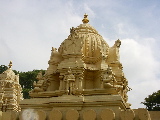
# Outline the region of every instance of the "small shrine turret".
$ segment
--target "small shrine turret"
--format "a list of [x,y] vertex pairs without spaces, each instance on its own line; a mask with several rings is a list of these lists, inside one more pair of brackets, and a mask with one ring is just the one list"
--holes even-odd
[[19,75],[15,75],[14,71],[13,73],[11,66],[12,68],[12,62],[10,61],[8,69],[1,74],[0,75],[0,110],[4,112],[7,111],[15,111],[17,112],[21,110],[19,103],[20,103],[20,102],[23,98],[23,96],[21,92],[22,92],[22,89],[19,83]]

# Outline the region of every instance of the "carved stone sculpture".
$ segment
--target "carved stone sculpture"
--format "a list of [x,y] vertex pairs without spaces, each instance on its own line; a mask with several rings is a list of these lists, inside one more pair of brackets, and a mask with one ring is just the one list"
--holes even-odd
[[64,80],[66,88],[65,89],[67,90],[68,94],[73,94],[75,87],[75,77],[72,73],[71,69],[69,67],[68,74],[65,75]]
[[[82,19],[83,24],[81,24],[77,27],[72,27],[70,30],[70,34],[67,39],[63,41],[58,49],[52,47],[50,60],[48,62],[49,66],[46,71],[45,74],[39,73],[37,77],[38,81],[33,83],[35,88],[30,92],[30,96],[35,98],[36,97],[42,97],[46,96],[49,97],[67,95],[65,94],[72,95],[86,95],[109,94],[114,94],[121,95],[127,103],[127,96],[128,88],[127,90],[128,83],[123,73],[122,65],[119,60],[119,49],[122,42],[118,39],[112,47],[110,47],[98,32],[89,24],[88,15],[85,13],[83,21]],[[95,92],[95,88],[96,90],[98,92]]]
[[35,80],[33,83],[34,88],[31,92],[30,90],[30,93],[38,92],[41,92],[46,91],[47,87],[48,87],[49,83],[47,83],[47,81],[43,75],[42,76],[42,71],[40,71],[37,76],[36,79],[39,81],[36,82]]
[[0,75],[0,107],[1,111],[5,112],[6,111],[15,111],[17,112],[21,110],[20,106],[19,105],[20,101],[23,99],[22,94],[22,89],[19,83],[19,75],[14,75],[16,74],[12,71],[11,67],[12,65],[12,61],[11,63],[10,61],[9,68],[1,74]]
[[[119,50],[120,48],[121,42],[119,39],[115,41],[115,43],[111,48],[107,43],[94,27],[92,27],[89,23],[88,15],[86,13],[82,21],[83,23],[76,27],[72,27],[70,30],[70,34],[61,44],[59,48],[52,47],[51,54],[50,58],[48,62],[49,65],[44,75],[40,72],[37,77],[38,81],[34,83],[34,89],[30,93],[31,99],[26,99],[21,102],[21,106],[23,110],[29,108],[37,110],[43,110],[47,114],[46,118],[51,119],[62,120],[70,120],[74,119],[83,120],[104,120],[108,119],[113,120],[128,119],[135,119],[139,114],[132,111],[128,102],[128,98],[127,93],[130,89],[128,86],[128,82],[123,72],[123,68],[120,62]],[[3,87],[7,83],[1,83]],[[8,100],[6,100],[6,105],[8,105]],[[10,84],[12,89],[13,84]]]
[[111,88],[116,86],[116,82],[115,75],[113,73],[111,68],[109,66],[105,74],[106,74],[108,75],[104,75],[103,83],[104,81],[103,85],[104,83],[104,88]]

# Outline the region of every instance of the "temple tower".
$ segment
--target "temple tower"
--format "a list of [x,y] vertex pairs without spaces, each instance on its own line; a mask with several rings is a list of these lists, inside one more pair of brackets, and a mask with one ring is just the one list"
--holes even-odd
[[23,98],[23,96],[21,92],[22,92],[22,89],[19,83],[19,75],[14,75],[16,74],[12,71],[11,66],[12,68],[12,62],[9,63],[9,68],[1,74],[0,75],[0,111],[4,112],[9,111],[15,111],[17,112],[21,110],[19,103],[20,103],[20,102]]
[[[85,14],[81,24],[75,28],[73,26],[70,30],[70,34],[67,39],[63,41],[58,49],[52,47],[50,60],[48,62],[49,66],[46,71],[44,75],[40,72],[37,77],[38,81],[34,83],[34,89],[30,91],[30,95],[33,99],[26,99],[21,102],[21,106],[22,110],[31,109],[37,110],[42,110],[47,114],[49,119],[59,116],[59,118],[63,119],[72,120],[75,116],[75,119],[84,120],[88,120],[92,119],[101,120],[101,119],[106,120],[106,117],[110,116],[109,120],[114,119],[119,120],[126,117],[124,116],[130,113],[130,118],[135,117],[135,115],[128,102],[128,98],[127,93],[130,89],[128,86],[128,82],[123,72],[123,68],[120,62],[119,54],[119,50],[121,43],[119,39],[115,41],[114,45],[111,48],[99,33],[98,33],[96,29],[89,24],[88,14]],[[69,117],[73,114],[72,118]]]

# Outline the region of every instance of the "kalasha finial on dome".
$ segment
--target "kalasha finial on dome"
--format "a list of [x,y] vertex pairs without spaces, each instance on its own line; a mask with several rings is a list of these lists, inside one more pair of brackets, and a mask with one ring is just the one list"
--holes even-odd
[[11,60],[8,66],[9,66],[10,69],[12,66],[12,62]]
[[88,17],[87,19],[88,16],[85,12],[84,17],[85,18],[81,21],[84,23],[88,23],[89,21]]

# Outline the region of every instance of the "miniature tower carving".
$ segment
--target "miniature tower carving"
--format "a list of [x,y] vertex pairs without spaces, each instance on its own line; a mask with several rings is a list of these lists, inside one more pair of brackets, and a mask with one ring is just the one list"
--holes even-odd
[[0,75],[0,107],[1,111],[5,112],[6,111],[15,111],[17,112],[21,110],[20,106],[19,105],[20,101],[23,99],[22,92],[21,94],[22,90],[22,89],[19,83],[19,75],[14,75],[16,74],[12,71],[11,66],[12,68],[12,64],[11,60],[8,66],[10,67],[9,68],[1,74]]

